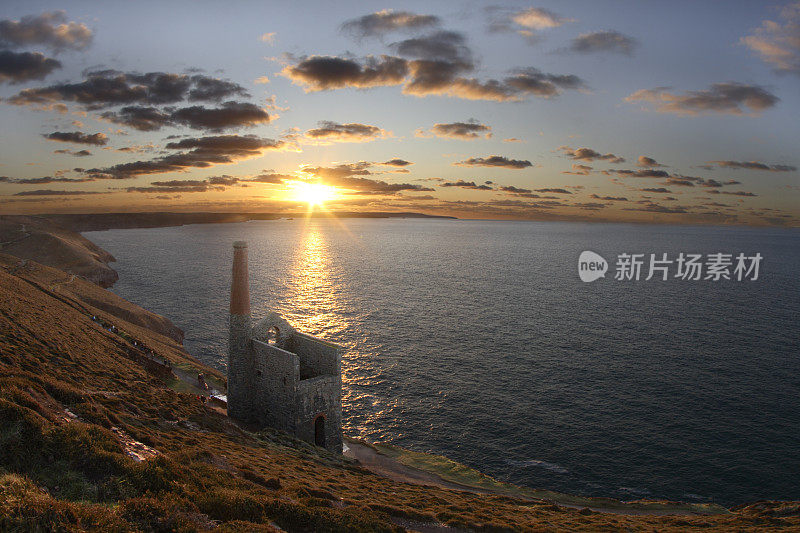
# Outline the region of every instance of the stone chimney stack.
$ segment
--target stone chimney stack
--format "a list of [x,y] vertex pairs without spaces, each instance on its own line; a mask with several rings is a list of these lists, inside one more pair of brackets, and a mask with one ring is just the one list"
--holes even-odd
[[247,242],[243,241],[235,241],[233,245],[234,250],[232,274],[231,296],[230,305],[230,314],[239,316],[250,315],[249,283],[248,262],[248,253]]
[[253,364],[250,346],[250,335],[251,323],[249,290],[248,255],[247,242],[243,241],[236,241],[233,245],[234,250],[233,258],[229,327],[228,382],[227,398],[228,402],[228,414],[233,417],[246,420],[252,411],[252,407],[249,403],[252,399],[251,388],[252,390],[251,377],[253,370]]

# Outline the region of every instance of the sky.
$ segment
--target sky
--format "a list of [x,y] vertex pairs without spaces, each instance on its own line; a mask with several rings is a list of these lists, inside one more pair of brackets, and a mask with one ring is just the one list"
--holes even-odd
[[403,211],[471,218],[796,226],[800,224],[800,2],[591,0],[559,2],[269,2],[27,2],[3,1],[0,17],[0,214],[173,211],[297,213],[311,206],[328,211]]

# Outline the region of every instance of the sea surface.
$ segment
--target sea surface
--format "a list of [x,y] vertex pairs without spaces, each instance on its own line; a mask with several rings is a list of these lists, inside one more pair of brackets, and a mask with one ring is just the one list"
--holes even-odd
[[[89,232],[84,235],[114,255],[120,278],[114,292],[170,319],[186,332],[185,347],[201,361],[225,371],[232,241],[249,240],[252,316],[276,309],[300,330],[343,344],[344,432],[373,441],[388,441],[410,449],[444,455],[506,481],[537,488],[626,499],[653,498],[734,504],[763,499],[800,499],[800,231],[788,229],[410,219],[258,220],[245,223]],[[680,253],[762,254],[758,280],[646,280],[650,253],[674,259]],[[586,249],[604,256],[611,268],[604,278],[585,284],[578,276],[578,256]],[[615,264],[620,253],[646,253],[640,281],[614,280]]]

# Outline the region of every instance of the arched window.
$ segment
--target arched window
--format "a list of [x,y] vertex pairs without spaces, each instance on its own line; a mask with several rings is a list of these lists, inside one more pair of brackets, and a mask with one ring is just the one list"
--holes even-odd
[[272,326],[268,331],[268,335],[267,340],[268,344],[275,345],[277,344],[280,332],[277,326]]
[[316,446],[325,447],[325,419],[324,415],[320,415],[315,418],[314,424],[314,442]]

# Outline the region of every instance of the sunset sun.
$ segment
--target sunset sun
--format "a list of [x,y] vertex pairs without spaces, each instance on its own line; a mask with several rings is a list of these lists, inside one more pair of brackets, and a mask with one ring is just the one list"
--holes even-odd
[[336,189],[335,187],[322,184],[301,182],[297,181],[290,184],[290,199],[297,201],[305,202],[312,206],[321,206],[326,202],[336,198]]

